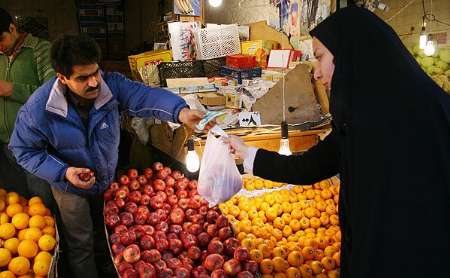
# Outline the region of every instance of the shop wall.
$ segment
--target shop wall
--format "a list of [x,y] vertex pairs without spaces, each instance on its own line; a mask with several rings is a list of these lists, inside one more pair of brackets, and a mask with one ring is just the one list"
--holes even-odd
[[268,4],[268,0],[224,0],[221,6],[217,8],[214,8],[208,5],[207,0],[205,4],[206,11],[205,18],[207,23],[229,24],[232,23],[246,24],[261,21],[266,21],[269,23],[278,23],[279,21],[278,9]]
[[78,26],[76,8],[74,0],[2,0],[0,6],[8,11],[13,15],[23,16],[44,17],[48,19],[49,38],[52,40],[62,33],[78,33]]
[[[389,10],[386,12],[378,11],[377,14],[390,24],[407,46],[413,46],[418,44],[419,34],[421,30],[422,18],[423,14],[422,1],[420,0],[413,1],[409,0],[384,0],[383,2],[389,6]],[[430,12],[430,4],[432,1],[432,13],[441,21],[448,23],[450,23],[450,0],[425,0],[425,7],[427,12]],[[436,22],[427,23],[427,31],[435,32],[442,31],[447,31],[447,37],[450,41],[450,33],[449,29],[450,27]],[[411,2],[412,3],[401,11],[402,8]],[[410,31],[413,27],[414,31]]]

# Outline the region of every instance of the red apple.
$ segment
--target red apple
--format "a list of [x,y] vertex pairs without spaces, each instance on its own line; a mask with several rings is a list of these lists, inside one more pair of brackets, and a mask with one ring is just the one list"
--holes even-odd
[[184,219],[185,215],[183,210],[179,208],[174,208],[170,214],[170,221],[174,224],[182,224]]
[[182,241],[178,239],[173,239],[169,240],[169,248],[175,253],[173,254],[177,254],[181,252],[183,247]]
[[161,259],[159,260],[154,262],[153,264],[158,273],[160,273],[164,270],[167,269],[167,266],[166,262]]
[[192,190],[197,189],[198,185],[198,184],[197,180],[192,180],[188,182],[188,188]]
[[158,239],[155,244],[156,245],[156,249],[161,252],[162,252],[168,249],[169,247],[169,243],[167,239]]
[[221,242],[217,240],[213,240],[208,244],[208,248],[207,249],[210,254],[222,254],[222,253],[224,249],[222,242]]
[[149,235],[153,236],[155,232],[155,230],[153,226],[149,225],[142,225],[142,227],[143,233]]
[[112,228],[116,226],[120,223],[120,217],[116,214],[108,214],[107,216],[106,214],[105,221],[106,225],[110,228]]
[[164,191],[166,187],[165,182],[161,179],[156,179],[154,180],[153,181],[153,186],[154,190],[159,191]]
[[119,235],[123,233],[128,232],[128,228],[125,225],[121,224],[119,225],[118,225],[114,228],[114,232],[117,234],[119,234]]
[[174,179],[179,180],[184,178],[184,176],[180,171],[176,170],[174,170],[173,172],[172,170],[172,175]]
[[175,257],[173,253],[169,250],[167,250],[163,252],[162,255],[162,259],[167,263],[169,259],[171,259]]
[[155,241],[152,236],[148,235],[143,235],[140,240],[140,244],[141,250],[150,250],[154,248],[155,248]]
[[163,169],[164,167],[162,163],[160,162],[155,162],[153,165],[153,170],[158,171]]
[[156,262],[160,260],[161,260],[161,255],[159,251],[155,249],[151,249],[153,250],[144,250],[142,253],[142,257],[145,262],[152,263]]
[[124,260],[127,262],[132,263],[136,263],[140,258],[140,251],[139,246],[135,244],[132,244],[125,248],[125,249],[123,252]]
[[154,266],[149,263],[147,263],[143,262],[143,263],[137,266],[136,265],[136,270],[137,270],[139,274],[139,278],[156,278],[156,272]]
[[179,207],[184,210],[187,210],[189,205],[189,200],[187,199],[179,199],[178,204]]
[[90,172],[82,173],[78,174],[79,179],[85,182],[89,181],[93,176],[94,178],[94,172],[91,170],[88,171]]
[[163,269],[160,273],[159,271],[158,278],[172,278],[174,273],[173,274],[173,270],[169,268],[165,268],[167,269]]
[[168,198],[168,203],[173,206],[178,204],[178,199],[176,195],[170,195]]
[[169,231],[169,227],[168,223],[164,221],[160,221],[155,227],[156,231],[163,231],[161,232],[167,233]]
[[235,249],[234,255],[234,259],[239,260],[237,261],[243,262],[247,261],[249,258],[249,254],[248,250],[244,247],[242,247],[240,246]]
[[243,272],[239,272],[237,276],[237,278],[254,278],[254,276],[251,272],[247,271],[241,271]]
[[136,212],[138,207],[136,203],[134,202],[127,202],[125,205],[125,211],[133,214]]
[[[194,190],[190,190],[188,193],[188,196],[191,198],[195,198],[193,197],[198,196],[199,193],[198,192],[195,188]],[[199,204],[200,206],[200,203]]]
[[120,241],[123,245],[127,246],[135,242],[136,240],[136,234],[132,231],[127,231],[129,232],[122,233],[120,236]]
[[120,184],[123,185],[128,185],[130,181],[129,177],[125,175],[122,175],[119,179]]
[[250,260],[246,262],[245,261],[244,268],[245,270],[251,272],[252,274],[256,274],[258,271],[258,263],[256,261]]
[[173,187],[175,184],[175,179],[171,176],[167,176],[165,180],[164,180],[167,187]]
[[221,228],[228,227],[229,225],[228,218],[224,215],[220,215],[216,220],[216,224],[219,229]]
[[104,213],[107,214],[117,214],[119,213],[119,209],[115,201],[111,200],[107,202],[104,209]]
[[199,214],[196,214],[191,217],[193,223],[197,223],[198,224],[203,225],[204,221],[204,216],[203,216]]
[[145,194],[144,193],[141,197],[139,204],[145,206],[149,205],[151,201],[151,197],[149,195]]
[[122,224],[128,227],[129,226],[130,226],[134,223],[134,219],[132,214],[128,212],[123,212],[118,216],[120,216],[120,220],[121,224]]
[[161,199],[164,203],[167,199],[167,194],[163,191],[159,191],[155,193],[157,194],[156,195],[161,197]]
[[151,178],[153,174],[153,170],[150,168],[145,168],[144,170],[143,168],[143,173],[146,178],[149,179]]
[[229,227],[224,227],[220,229],[218,233],[218,238],[219,236],[220,240],[224,241],[229,238],[232,237],[233,237],[233,232],[231,228]]
[[232,237],[224,241],[225,254],[231,257],[232,256],[234,256],[235,249],[240,246],[240,242],[235,238]]
[[219,213],[216,211],[211,209],[211,210],[208,211],[206,217],[207,221],[211,224],[217,223],[216,222],[217,218],[219,217]]
[[151,186],[153,185],[147,184],[142,187],[143,194],[150,196],[154,191],[153,187]]
[[106,190],[103,194],[103,197],[105,201],[108,201],[113,199],[114,195],[114,191],[113,191],[110,189]]
[[128,191],[124,188],[122,187],[118,189],[115,193],[115,198],[118,199],[125,199],[128,195]]
[[130,264],[130,263],[122,261],[121,263],[117,264],[117,270],[118,270],[120,274],[122,274],[128,269],[132,269],[133,267],[134,266]]
[[174,195],[175,195],[175,191],[173,187],[166,187],[165,191],[164,191],[167,195],[168,197]]
[[130,189],[130,190],[134,191],[139,190],[141,185],[140,184],[137,180],[133,179],[134,180],[131,180],[128,186]]
[[185,267],[180,267],[175,269],[175,277],[178,278],[189,278],[190,276],[190,271]]
[[124,208],[126,203],[124,199],[119,198],[115,198],[115,200],[114,200],[116,204],[119,209],[122,208]]
[[114,255],[120,254],[124,251],[125,247],[125,246],[119,243],[115,243],[111,245],[111,250],[113,251]]
[[239,261],[235,259],[230,259],[223,264],[223,268],[226,274],[229,275],[233,276],[240,272],[241,270],[241,266]]
[[208,207],[206,206],[201,206],[199,209],[199,214],[203,215],[201,216],[206,216],[208,212]]
[[178,190],[176,193],[177,197],[180,199],[188,198],[188,192],[185,190]]
[[127,174],[130,179],[136,179],[138,176],[138,171],[135,169],[129,169]]
[[172,258],[167,261],[167,266],[172,269],[174,270],[175,269],[182,266],[182,265],[181,261],[177,258]]
[[148,180],[145,175],[142,175],[138,176],[137,180],[141,186],[142,186],[148,183]]
[[110,244],[119,243],[120,243],[120,234],[116,233],[112,233],[109,237]]
[[181,239],[185,248],[187,249],[192,246],[197,246],[198,242],[196,236],[191,234],[187,234],[184,238],[182,236]]
[[134,220],[136,224],[141,225],[145,224],[147,222],[148,216],[150,214],[146,213],[140,213],[136,212],[134,215]]
[[194,235],[199,235],[203,230],[201,225],[195,223],[193,224],[188,228],[188,232]]
[[217,254],[211,254],[207,256],[203,262],[203,267],[208,270],[211,271],[222,268],[222,267],[224,263],[224,259],[221,255]]
[[188,257],[193,260],[198,260],[201,256],[201,251],[199,247],[195,246],[191,246],[188,250],[187,253],[188,251]]
[[211,238],[207,233],[203,232],[201,233],[197,236],[199,245],[201,247],[207,247],[209,243]]
[[226,275],[223,269],[218,269],[214,270],[211,274],[211,278],[226,278]]
[[183,180],[185,179],[180,179],[182,180],[178,180],[176,181],[174,186],[176,190],[186,190],[187,188],[187,183]]
[[113,191],[113,192],[119,189],[120,185],[119,187],[119,183],[115,182],[113,182],[109,187],[109,189]]
[[183,230],[182,226],[173,224],[171,226],[170,224],[169,231],[172,233],[178,234]]
[[217,226],[215,224],[212,224],[208,225],[208,226],[206,231],[210,237],[215,237],[217,234]]
[[155,233],[154,237],[155,241],[159,241],[159,240],[163,239],[167,240],[167,237],[165,232],[161,231],[155,231]]
[[163,202],[160,196],[156,195],[157,196],[152,197],[150,201],[150,205],[154,210],[155,208],[155,210],[163,207]]

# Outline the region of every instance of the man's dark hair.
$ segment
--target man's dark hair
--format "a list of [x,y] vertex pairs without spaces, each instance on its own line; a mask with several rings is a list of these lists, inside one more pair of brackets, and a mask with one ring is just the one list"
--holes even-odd
[[101,51],[96,41],[92,38],[83,34],[81,35],[64,35],[53,42],[51,50],[51,59],[52,65],[56,72],[64,75],[69,78],[72,74],[73,66],[86,65],[94,64],[99,62],[101,58]]
[[9,27],[12,22],[13,24],[13,20],[12,17],[7,11],[2,8],[0,8],[0,35],[4,32],[9,32]]

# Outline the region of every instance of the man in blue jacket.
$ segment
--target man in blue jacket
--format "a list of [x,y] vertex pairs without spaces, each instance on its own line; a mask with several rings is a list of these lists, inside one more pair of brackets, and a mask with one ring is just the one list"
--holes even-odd
[[[20,165],[33,174],[48,181],[58,205],[64,227],[64,235],[68,245],[69,266],[74,277],[98,277],[94,254],[94,225],[101,227],[102,223],[93,223],[97,220],[94,214],[101,214],[101,195],[114,178],[118,159],[119,131],[119,122],[120,112],[124,111],[132,116],[157,118],[161,120],[186,124],[193,128],[203,116],[201,112],[189,109],[184,100],[175,94],[159,88],[150,88],[140,83],[131,81],[118,73],[105,73],[100,71],[98,63],[100,59],[100,49],[94,40],[86,36],[71,36],[67,35],[54,42],[51,52],[52,64],[58,76],[38,88],[18,113],[16,124],[9,146]],[[79,174],[88,172],[93,169],[95,176],[85,182],[79,178]]]

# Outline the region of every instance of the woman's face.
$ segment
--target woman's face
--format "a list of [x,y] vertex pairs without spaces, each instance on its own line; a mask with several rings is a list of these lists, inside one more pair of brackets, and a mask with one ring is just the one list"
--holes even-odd
[[335,67],[334,62],[334,57],[332,53],[315,37],[313,37],[313,48],[314,54],[318,62],[314,70],[314,77],[316,80],[320,80],[327,89],[331,89],[331,83]]

